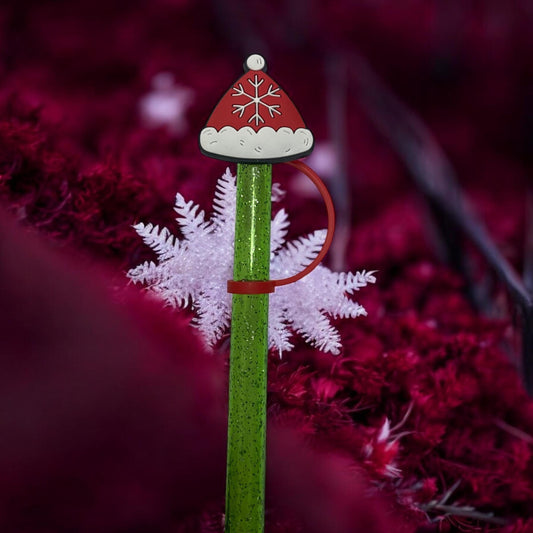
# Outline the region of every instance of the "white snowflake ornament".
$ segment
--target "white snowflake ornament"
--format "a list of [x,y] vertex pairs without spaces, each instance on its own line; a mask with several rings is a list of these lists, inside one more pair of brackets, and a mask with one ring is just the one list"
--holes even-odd
[[[230,328],[232,299],[226,288],[227,280],[232,278],[233,266],[236,187],[235,178],[228,168],[217,184],[213,204],[214,212],[210,220],[206,220],[204,211],[191,201],[186,202],[181,194],[177,194],[175,209],[178,215],[177,221],[183,237],[181,241],[166,228],[140,223],[133,227],[157,255],[157,262],[146,262],[129,271],[128,276],[134,283],[141,283],[172,307],[192,307],[196,313],[194,324],[200,331],[207,344],[213,346]],[[315,270],[297,282],[279,287],[270,296],[269,319],[269,348],[282,353],[293,348],[291,340],[294,334],[299,334],[310,344],[323,351],[338,354],[341,348],[340,334],[331,323],[330,318],[355,318],[366,313],[365,309],[349,297],[356,291],[375,281],[374,272],[335,273],[320,264]],[[273,218],[271,226],[271,258],[270,279],[284,278],[299,272],[313,261],[324,243],[326,231],[322,230],[286,243],[285,239],[289,223],[287,214],[282,208]]]

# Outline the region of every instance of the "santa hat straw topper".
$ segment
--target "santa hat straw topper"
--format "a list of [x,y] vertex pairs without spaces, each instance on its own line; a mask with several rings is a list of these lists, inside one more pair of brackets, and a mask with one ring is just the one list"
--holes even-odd
[[247,70],[223,96],[212,113],[205,127],[200,134],[200,150],[207,156],[228,161],[272,163],[294,160],[309,154],[313,148],[313,134],[306,127],[300,114],[291,100],[275,81],[265,73],[266,63],[262,56],[255,54],[248,57],[245,64]]
[[[237,162],[233,280],[227,281],[227,291],[233,293],[232,303],[228,422],[225,533],[262,533],[264,529],[265,448],[269,296],[277,286],[295,282],[316,267],[330,245],[334,223],[334,212],[330,197],[318,176],[302,162],[294,160],[309,154],[313,147],[313,138],[291,100],[264,71],[266,64],[262,56],[255,54],[247,58],[245,65],[246,71],[224,95],[216,106],[199,138],[201,152],[213,158]],[[306,174],[319,188],[325,200],[328,213],[328,235],[320,252],[303,271],[288,278],[269,280],[270,264],[271,191],[272,163],[286,162]]]

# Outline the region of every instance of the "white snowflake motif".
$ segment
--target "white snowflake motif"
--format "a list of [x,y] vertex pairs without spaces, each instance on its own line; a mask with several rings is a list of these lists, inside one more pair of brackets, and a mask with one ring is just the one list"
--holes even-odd
[[240,118],[242,118],[247,108],[253,104],[255,111],[248,120],[248,123],[255,121],[256,126],[265,121],[260,112],[262,106],[266,109],[272,118],[276,115],[281,115],[281,112],[279,111],[280,105],[276,104],[268,104],[263,100],[268,97],[279,98],[282,96],[277,92],[281,91],[279,87],[274,88],[272,83],[264,94],[259,95],[259,88],[264,83],[265,79],[259,79],[256,73],[253,81],[251,78],[246,79],[254,89],[253,95],[248,93],[240,82],[237,86],[232,88],[235,92],[230,95],[234,97],[241,96],[246,96],[250,100],[244,104],[233,104],[234,109],[233,114],[238,113]]
[[[205,214],[192,201],[186,202],[181,194],[177,194],[175,210],[178,214],[177,222],[184,238],[180,240],[167,229],[141,223],[134,226],[137,232],[157,254],[158,263],[146,262],[129,271],[128,276],[133,282],[142,283],[172,307],[186,307],[190,304],[196,312],[194,324],[201,332],[207,344],[211,346],[218,342],[230,327],[232,298],[226,289],[226,281],[232,278],[233,265],[236,188],[235,178],[228,168],[217,184],[214,201],[214,213],[210,220],[205,220]],[[290,339],[295,332],[299,334],[308,342],[322,351],[338,354],[341,348],[340,335],[327,316],[335,318],[353,318],[366,314],[366,309],[346,296],[375,281],[374,272],[335,273],[320,265],[308,275],[295,283],[279,287],[270,297],[269,316],[269,348],[277,350],[280,356],[294,347]],[[301,271],[316,257],[325,239],[326,231],[321,230],[287,243],[285,238],[289,224],[285,210],[281,208],[273,218],[271,226],[271,279],[283,278]],[[280,196],[278,187],[274,187],[276,201]]]

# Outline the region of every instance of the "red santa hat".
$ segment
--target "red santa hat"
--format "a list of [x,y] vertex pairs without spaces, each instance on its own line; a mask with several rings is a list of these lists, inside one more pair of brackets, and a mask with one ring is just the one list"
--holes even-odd
[[266,63],[262,56],[255,54],[248,57],[245,64],[248,69],[225,94],[215,108],[200,135],[200,150],[206,155],[222,160],[245,162],[266,162],[270,163],[293,160],[309,154],[313,148],[313,135],[306,127],[300,114],[286,93],[264,71]]

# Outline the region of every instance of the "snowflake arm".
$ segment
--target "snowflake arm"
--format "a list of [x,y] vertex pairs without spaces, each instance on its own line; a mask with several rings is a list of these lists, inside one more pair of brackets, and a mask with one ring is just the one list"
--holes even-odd
[[259,100],[259,104],[267,108],[271,118],[273,118],[275,114],[281,115],[281,112],[279,111],[280,105],[275,104],[267,105],[262,99],[268,96],[273,97],[280,97],[280,94],[276,93],[281,89],[277,88],[273,89],[273,85],[271,84],[266,94]]
[[277,350],[281,359],[283,351],[291,351],[294,346],[290,341],[292,334],[289,326],[286,322],[285,313],[283,307],[278,305],[269,305],[269,349]]
[[264,123],[265,121],[258,111],[253,115],[252,115],[248,121],[248,123],[249,123],[255,120],[256,127],[260,123]]
[[264,83],[264,79],[262,79],[258,80],[258,77],[256,73],[253,82],[251,78],[248,78],[248,82],[253,86],[256,91],[256,97],[260,86]]
[[355,318],[359,316],[367,316],[367,313],[364,307],[350,299],[345,296],[343,296],[336,306],[330,310],[330,314],[335,318]]
[[212,220],[213,225],[218,228],[222,228],[226,225],[234,225],[235,219],[235,208],[236,186],[235,178],[232,175],[229,168],[226,168],[226,171],[218,181],[216,187],[213,203],[214,209]]
[[[234,109],[233,114],[239,113],[239,118],[242,118],[245,111],[247,107],[255,103],[252,100],[245,104],[233,104]],[[251,119],[247,122],[251,122],[252,119]]]
[[212,346],[218,341],[229,328],[231,320],[231,304],[229,296],[225,290],[222,295],[219,287],[210,286],[209,290],[205,290],[196,298],[197,316],[193,323],[199,330],[208,346]]
[[301,313],[298,317],[292,324],[294,328],[306,341],[320,350],[325,352],[329,352],[334,355],[338,355],[342,346],[340,340],[340,334],[331,324],[329,320],[324,314],[317,310],[309,310],[305,313]]
[[239,82],[238,86],[237,86],[232,89],[236,92],[231,95],[233,96],[248,96],[248,95],[241,84]]
[[[280,92],[280,88],[279,87],[275,88],[274,89],[272,84],[271,83],[267,91],[261,98],[264,98],[268,96],[275,97],[281,97],[281,95],[276,93]],[[259,102],[263,105],[267,105],[262,102],[263,101]],[[261,80],[262,83],[265,80]],[[278,106],[275,107],[279,107],[279,104]]]
[[144,284],[150,286],[154,285],[158,283],[162,280],[164,276],[159,265],[157,265],[152,261],[147,261],[143,263],[132,269],[128,273],[128,277],[135,283],[139,283]]
[[176,196],[176,203],[174,209],[178,214],[180,216],[176,219],[180,227],[185,238],[194,237],[208,233],[210,223],[205,221],[205,214],[203,210],[200,210],[199,205],[195,205],[192,201],[186,202],[182,195],[178,193]]
[[281,210],[277,212],[272,222],[271,227],[271,254],[274,254],[277,250],[281,248],[285,242],[285,237],[286,237],[289,225],[288,216],[285,210],[281,208]]
[[325,240],[327,234],[326,230],[318,230],[309,235],[297,239],[287,243],[285,248],[280,251],[275,259],[276,266],[291,275],[300,271],[311,263],[320,251]]
[[151,247],[156,253],[159,261],[164,260],[173,256],[179,248],[179,241],[172,235],[168,229],[164,227],[160,229],[158,225],[138,223],[133,227],[147,245]]
[[337,277],[338,283],[343,289],[345,291],[350,294],[368,285],[368,284],[375,283],[376,279],[374,275],[376,271],[368,271],[363,270],[362,272],[356,272],[355,274],[351,272],[343,273],[338,273]]

